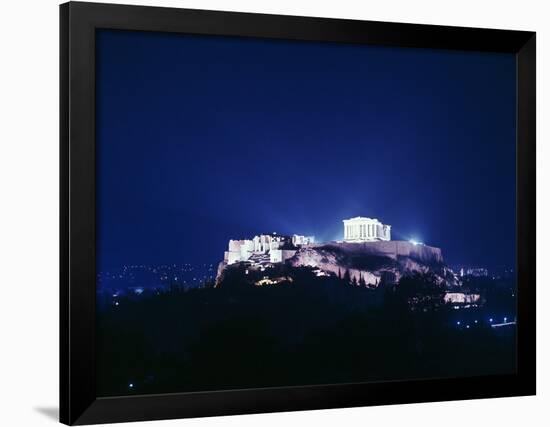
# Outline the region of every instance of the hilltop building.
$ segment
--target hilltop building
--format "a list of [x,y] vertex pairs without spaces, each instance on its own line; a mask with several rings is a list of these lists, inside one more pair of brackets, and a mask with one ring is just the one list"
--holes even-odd
[[253,239],[233,240],[229,241],[228,249],[224,254],[224,264],[229,265],[239,262],[248,261],[255,264],[280,263],[293,256],[298,248],[304,246],[314,243],[314,237],[301,235],[285,236],[274,233],[272,234],[264,234],[255,236]]
[[391,226],[382,224],[377,218],[357,217],[343,220],[344,226],[344,242],[351,243],[360,243],[372,241],[387,241],[391,240]]

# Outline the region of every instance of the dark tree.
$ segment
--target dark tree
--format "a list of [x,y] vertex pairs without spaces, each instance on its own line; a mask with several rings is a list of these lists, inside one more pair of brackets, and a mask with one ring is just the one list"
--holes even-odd
[[438,283],[436,276],[432,273],[422,273],[416,272],[412,274],[404,276],[400,279],[397,288],[397,293],[404,298],[421,297],[431,297],[437,299],[443,297],[444,291],[444,286],[442,283]]
[[347,271],[344,273],[343,279],[346,284],[350,284],[351,282],[351,278],[349,270],[345,270]]

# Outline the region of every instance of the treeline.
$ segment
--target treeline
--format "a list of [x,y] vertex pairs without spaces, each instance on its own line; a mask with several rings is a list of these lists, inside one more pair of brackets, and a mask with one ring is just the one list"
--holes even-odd
[[269,286],[254,287],[251,272],[226,276],[221,287],[192,290],[187,292],[168,292],[137,300],[120,299],[117,306],[110,306],[98,315],[99,395],[113,395],[295,385],[473,375],[512,372],[515,365],[515,338],[513,333],[497,334],[489,327],[481,324],[467,331],[454,327],[452,310],[443,306],[439,310],[411,311],[409,303],[411,296],[422,294],[438,295],[442,291],[429,276],[414,276],[396,286],[380,286],[375,289],[349,285],[343,277],[317,277],[311,269],[299,268],[291,272],[278,271],[277,274],[288,273],[288,281]]

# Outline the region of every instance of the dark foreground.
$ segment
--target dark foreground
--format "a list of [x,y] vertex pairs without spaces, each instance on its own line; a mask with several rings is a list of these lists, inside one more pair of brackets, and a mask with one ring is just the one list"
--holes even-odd
[[491,327],[499,316],[514,309],[498,289],[487,290],[487,303],[478,308],[458,309],[442,304],[432,289],[428,303],[411,307],[411,293],[398,286],[381,286],[377,289],[351,286],[334,277],[315,278],[305,270],[293,277],[293,282],[261,287],[236,287],[197,289],[185,292],[177,290],[135,298],[118,298],[115,303],[100,305],[98,319],[98,395],[103,396],[337,383],[440,377],[454,377],[511,373],[515,371],[515,326]]

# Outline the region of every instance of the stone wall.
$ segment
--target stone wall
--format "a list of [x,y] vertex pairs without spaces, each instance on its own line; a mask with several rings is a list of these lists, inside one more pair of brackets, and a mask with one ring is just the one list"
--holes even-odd
[[281,263],[294,256],[296,252],[296,250],[294,250],[274,249],[270,251],[270,262],[273,263]]
[[324,244],[311,245],[315,247],[328,246],[335,246],[349,252],[358,252],[375,255],[386,256],[395,259],[399,256],[407,257],[421,261],[425,263],[431,263],[435,262],[439,263],[443,262],[443,256],[440,248],[420,244],[416,244],[406,241],[374,241],[372,242],[357,243],[339,242],[332,242]]

